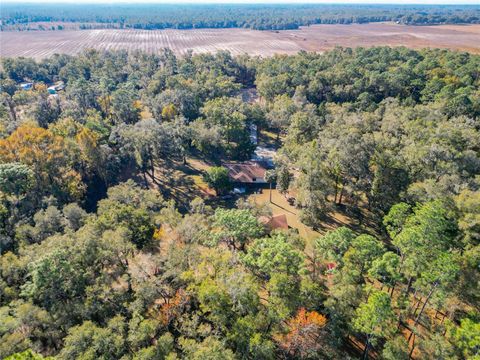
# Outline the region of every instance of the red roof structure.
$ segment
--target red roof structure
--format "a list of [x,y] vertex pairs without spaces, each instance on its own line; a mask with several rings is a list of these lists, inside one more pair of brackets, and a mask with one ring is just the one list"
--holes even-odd
[[266,183],[265,178],[266,172],[266,168],[261,162],[257,161],[247,161],[243,162],[234,162],[224,163],[223,166],[228,169],[229,176],[232,181],[238,183],[252,184],[253,183]]
[[336,263],[327,263],[327,271],[333,271],[336,267],[337,266]]
[[265,226],[271,230],[280,229],[284,230],[288,230],[289,228],[287,218],[285,214],[280,214],[280,215],[269,217],[265,217],[267,216],[260,217],[259,221],[263,223]]

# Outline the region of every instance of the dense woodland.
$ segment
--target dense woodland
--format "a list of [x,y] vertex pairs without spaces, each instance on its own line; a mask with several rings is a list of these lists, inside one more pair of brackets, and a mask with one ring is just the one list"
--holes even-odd
[[[296,29],[300,26],[316,24],[343,24],[393,21],[405,24],[445,24],[480,23],[480,7],[472,5],[363,5],[307,4],[278,4],[272,5],[260,4],[186,5],[152,4],[112,4],[22,4],[8,3],[2,5],[2,29],[29,30],[29,23],[42,22],[79,22],[79,28],[83,29],[107,27],[116,28],[153,29],[175,28],[180,29],[205,28],[248,28],[264,30]],[[47,30],[63,30],[62,24],[47,26],[41,28]]]
[[[167,50],[160,54],[89,51],[75,57],[60,55],[37,62],[28,58],[2,59],[0,126],[0,359],[38,359],[53,356],[57,359],[338,359],[373,358],[389,360],[416,359],[478,359],[480,355],[480,176],[480,56],[452,51],[378,47],[369,49],[338,49],[322,54],[305,53],[267,58],[233,57],[227,52],[178,58]],[[319,230],[334,210],[343,212],[355,220],[350,227],[339,227],[307,242],[293,230],[268,233],[258,219],[270,210],[241,199],[229,209],[198,198],[183,208],[151,182],[155,174],[195,156],[215,164],[224,159],[249,159],[254,147],[249,138],[249,124],[271,133],[279,148],[275,170],[268,175],[281,192],[294,195],[303,223]],[[220,192],[225,184],[225,173],[214,167],[205,177]],[[256,88],[260,96],[259,102],[244,102],[238,95],[242,89]],[[46,87],[62,79],[67,87],[56,96],[49,96]],[[34,81],[33,90],[20,90],[20,82]]]

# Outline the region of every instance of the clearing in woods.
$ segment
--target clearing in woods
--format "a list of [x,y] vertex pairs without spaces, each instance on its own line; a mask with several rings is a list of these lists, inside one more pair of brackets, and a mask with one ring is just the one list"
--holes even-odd
[[371,24],[333,25],[316,25],[308,27],[302,27],[298,30],[263,31],[233,28],[228,29],[164,30],[122,30],[110,29],[88,30],[29,31],[17,32],[0,32],[0,57],[14,57],[19,56],[39,58],[49,57],[55,53],[75,54],[85,49],[93,48],[103,50],[140,50],[150,52],[157,52],[164,48],[169,48],[180,56],[190,50],[196,53],[215,52],[221,50],[228,50],[234,55],[244,54],[270,56],[278,53],[293,54],[301,50],[312,51],[324,51],[338,46],[349,47],[367,47],[384,45],[395,46],[405,46],[413,48],[446,48],[480,53],[480,25],[455,25],[421,26],[400,25],[392,23],[370,23]]

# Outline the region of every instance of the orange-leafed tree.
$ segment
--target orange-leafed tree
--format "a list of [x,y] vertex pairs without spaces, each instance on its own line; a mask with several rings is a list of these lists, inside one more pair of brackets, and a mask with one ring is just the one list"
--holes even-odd
[[83,159],[88,162],[93,162],[93,158],[97,157],[98,143],[98,135],[93,131],[89,129],[84,127],[84,128],[80,130],[77,134],[75,138],[78,145],[81,151]]
[[75,137],[76,143],[80,151],[80,157],[85,167],[84,171],[88,173],[95,172],[102,178],[105,183],[108,181],[107,176],[106,167],[104,163],[104,157],[101,148],[99,144],[99,137],[97,133],[89,129],[90,128],[83,127],[77,134]]
[[298,358],[306,358],[317,353],[321,344],[322,329],[326,326],[327,320],[325,316],[315,311],[308,311],[304,308],[301,308],[294,317],[290,318],[287,322],[287,333],[278,337],[279,344],[282,349],[291,356]]
[[176,291],[175,295],[171,298],[163,299],[164,303],[160,306],[159,317],[161,322],[164,326],[168,326],[173,320],[177,318],[181,315],[190,299],[189,295],[181,289]]
[[85,190],[79,174],[72,166],[71,156],[71,152],[69,148],[62,137],[54,135],[51,131],[38,127],[28,125],[24,125],[16,129],[11,135],[4,139],[0,139],[0,162],[18,162],[29,166],[33,171],[36,184],[36,189],[37,193],[46,194],[51,194],[63,200],[75,200],[80,198]]

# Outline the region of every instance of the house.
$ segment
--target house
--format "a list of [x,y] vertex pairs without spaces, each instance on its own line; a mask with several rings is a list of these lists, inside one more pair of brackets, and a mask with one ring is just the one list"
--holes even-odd
[[288,230],[289,228],[287,218],[285,214],[282,214],[270,217],[263,216],[259,218],[259,221],[264,224],[267,229],[271,231],[278,229],[284,230]]
[[20,84],[21,89],[24,90],[31,90],[33,87],[33,83],[31,82],[27,83],[24,83]]
[[227,168],[230,181],[236,185],[242,185],[246,186],[251,185],[264,185],[268,182],[265,180],[267,168],[263,162],[257,161],[246,161],[244,162],[230,162],[221,164],[226,168]]

